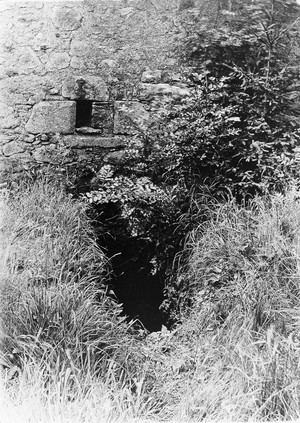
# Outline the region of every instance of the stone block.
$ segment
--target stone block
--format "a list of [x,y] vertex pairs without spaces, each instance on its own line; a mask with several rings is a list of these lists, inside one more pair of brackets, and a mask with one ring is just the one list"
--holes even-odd
[[74,148],[92,148],[96,147],[105,149],[114,148],[120,148],[126,146],[126,140],[121,137],[107,137],[87,135],[86,136],[76,135],[68,135],[64,137],[64,142],[67,147]]
[[85,75],[81,76],[72,76],[68,78],[64,81],[62,89],[62,93],[63,97],[70,99],[90,100],[99,101],[108,101],[109,97],[108,87],[104,80],[100,77]]
[[77,71],[77,72],[84,68],[84,62],[81,58],[74,56],[71,58],[70,67],[78,70]]
[[70,56],[66,53],[52,53],[46,63],[45,69],[52,71],[62,69],[64,69],[68,67],[70,63]]
[[142,126],[149,122],[150,116],[142,104],[136,101],[124,102],[126,101],[116,101],[115,104],[114,127],[114,134],[126,134],[131,135],[137,132],[137,128]]
[[48,163],[55,162],[55,156],[56,146],[54,145],[50,145],[46,146],[43,146],[39,147],[34,150],[33,155],[34,160],[40,163]]
[[16,141],[12,141],[3,146],[2,151],[4,156],[12,156],[21,153],[23,153],[25,150],[23,143],[18,142]]
[[55,27],[60,30],[63,31],[73,31],[78,29],[81,25],[82,17],[78,10],[74,8],[68,8],[64,6],[57,6],[59,7],[55,7],[52,16],[52,21]]
[[24,142],[32,144],[30,143],[33,143],[35,140],[35,136],[31,134],[26,134],[24,138]]
[[20,47],[15,53],[10,63],[11,65],[11,70],[16,74],[32,74],[32,73],[36,74],[42,71],[42,64],[39,59],[36,53],[29,47]]
[[12,141],[15,141],[15,135],[11,134],[12,135],[8,135],[6,134],[0,133],[0,146],[3,146],[7,144]]
[[184,97],[190,95],[190,91],[188,88],[184,88],[174,85],[164,83],[156,84],[145,83],[141,83],[139,87],[140,89],[139,98],[142,100],[151,100],[157,96],[161,96],[166,95],[174,97],[174,98],[179,97]]
[[33,106],[30,118],[24,128],[30,133],[36,134],[41,133],[73,133],[75,129],[76,115],[76,103],[73,101],[43,101]]
[[13,107],[8,106],[4,103],[0,103],[0,127],[3,129],[13,129],[17,127],[20,123],[20,122],[19,118],[15,116],[15,113]]
[[90,127],[84,126],[82,127],[76,128],[75,132],[81,134],[86,135],[102,135],[102,129],[97,129]]

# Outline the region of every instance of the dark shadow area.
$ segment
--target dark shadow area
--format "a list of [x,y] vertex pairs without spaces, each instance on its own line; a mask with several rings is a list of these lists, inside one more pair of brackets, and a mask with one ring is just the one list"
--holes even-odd
[[147,239],[132,236],[128,231],[126,221],[120,217],[119,211],[119,206],[115,203],[110,203],[96,207],[95,229],[97,230],[99,244],[110,260],[112,270],[111,274],[110,287],[116,295],[118,302],[123,303],[123,313],[130,319],[138,319],[147,330],[151,332],[161,330],[162,324],[165,324],[164,317],[160,311],[160,306],[163,301],[164,277],[155,270],[155,246]]
[[117,297],[119,302],[123,304],[123,312],[131,319],[139,319],[148,331],[157,331],[161,329],[163,321],[159,308],[163,300],[162,283],[158,274],[152,274],[153,268],[149,259],[148,245],[141,245],[141,240],[130,238],[126,241],[120,242],[116,241],[116,245],[111,247],[116,251],[116,255],[111,260],[113,270],[112,281],[112,287]]
[[91,122],[92,114],[92,109],[93,101],[87,100],[77,100],[76,103],[76,128],[84,127],[86,126],[90,126]]

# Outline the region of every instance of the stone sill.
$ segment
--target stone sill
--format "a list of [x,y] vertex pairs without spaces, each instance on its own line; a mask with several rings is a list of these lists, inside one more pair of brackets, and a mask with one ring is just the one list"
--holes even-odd
[[66,146],[72,148],[83,148],[96,147],[106,149],[121,148],[126,146],[126,138],[116,136],[106,137],[90,135],[67,135],[63,137],[63,139]]

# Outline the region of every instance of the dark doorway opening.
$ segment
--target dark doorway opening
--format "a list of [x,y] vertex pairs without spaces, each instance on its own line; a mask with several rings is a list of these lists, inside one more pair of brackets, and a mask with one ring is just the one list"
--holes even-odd
[[129,238],[128,240],[121,242],[116,241],[116,245],[111,248],[116,251],[121,250],[111,259],[113,271],[112,281],[112,286],[119,302],[123,304],[123,312],[131,319],[138,319],[149,332],[159,331],[164,323],[163,317],[160,311],[160,306],[163,301],[163,282],[158,273],[153,274],[153,267],[151,263],[151,246],[137,238]]
[[89,100],[77,100],[76,105],[76,128],[85,127],[90,126],[91,124],[92,115],[93,101]]
[[117,203],[102,204],[94,209],[97,215],[94,219],[98,226],[95,228],[98,235],[98,241],[99,245],[110,259],[111,269],[110,287],[116,296],[118,301],[123,304],[123,314],[127,316],[129,320],[137,320],[141,322],[145,329],[152,332],[161,330],[162,325],[167,325],[165,317],[161,311],[160,307],[164,299],[163,291],[164,289],[164,280],[163,276],[155,267],[155,247],[154,243],[147,239],[132,235],[128,230],[127,224],[121,216],[119,207]]

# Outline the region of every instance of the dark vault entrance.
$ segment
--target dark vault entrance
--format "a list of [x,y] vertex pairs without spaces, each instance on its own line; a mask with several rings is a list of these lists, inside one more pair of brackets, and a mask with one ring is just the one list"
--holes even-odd
[[117,298],[118,302],[123,303],[123,313],[130,319],[138,319],[147,330],[151,332],[161,330],[162,325],[165,324],[165,320],[160,310],[160,306],[164,300],[163,291],[163,278],[161,274],[155,270],[154,262],[155,254],[155,245],[147,239],[132,236],[128,231],[126,223],[120,217],[117,203],[109,203],[96,208],[97,216],[96,220],[99,246],[104,249],[107,256],[110,260],[111,270],[110,286]]
[[151,332],[160,330],[163,323],[163,320],[159,308],[163,300],[163,294],[162,283],[158,274],[152,274],[153,269],[148,256],[147,246],[141,246],[141,241],[137,239],[129,239],[121,244],[116,241],[116,249],[122,250],[112,258],[112,266],[113,270],[112,281],[112,287],[118,299],[123,305],[124,314],[131,318],[140,320],[144,327]]

